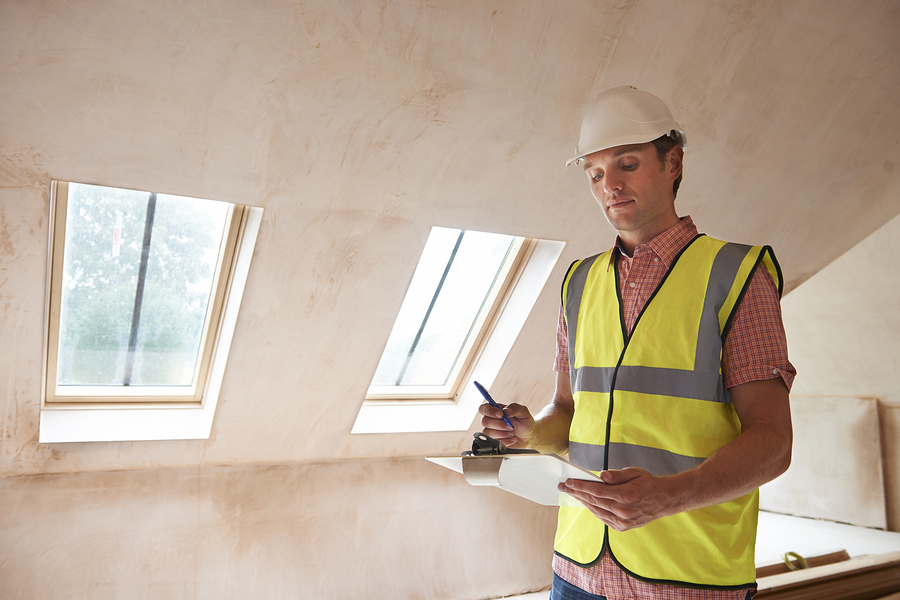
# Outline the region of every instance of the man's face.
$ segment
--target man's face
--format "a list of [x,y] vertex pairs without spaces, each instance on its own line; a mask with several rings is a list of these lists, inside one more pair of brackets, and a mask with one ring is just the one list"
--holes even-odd
[[585,158],[584,169],[590,181],[592,193],[612,226],[624,237],[629,237],[640,243],[648,241],[677,222],[672,185],[681,172],[682,149],[679,145],[671,149],[662,165],[652,142],[634,145],[619,146],[589,154]]

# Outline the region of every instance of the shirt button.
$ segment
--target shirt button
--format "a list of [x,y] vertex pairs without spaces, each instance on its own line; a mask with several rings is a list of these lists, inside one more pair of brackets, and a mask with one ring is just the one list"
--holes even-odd
[[656,257],[652,260],[655,262],[659,262],[659,258],[657,257]]
[[633,282],[629,283],[629,285],[632,289],[633,288],[635,287],[635,284],[635,283]]
[[772,372],[774,375],[778,375],[778,371],[777,369],[773,369]]

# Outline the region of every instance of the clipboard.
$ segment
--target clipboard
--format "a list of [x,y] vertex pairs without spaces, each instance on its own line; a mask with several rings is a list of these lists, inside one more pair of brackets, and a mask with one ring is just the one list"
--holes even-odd
[[539,504],[549,506],[581,505],[574,498],[558,491],[557,485],[567,479],[578,479],[601,482],[600,478],[591,472],[583,469],[552,453],[540,453],[534,450],[523,450],[511,449],[479,432],[475,434],[473,449],[458,456],[425,456],[426,460],[462,474],[471,486],[494,486]]

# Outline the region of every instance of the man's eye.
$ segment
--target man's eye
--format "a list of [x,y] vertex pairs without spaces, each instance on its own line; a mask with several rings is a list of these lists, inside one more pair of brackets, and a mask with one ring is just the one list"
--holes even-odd
[[636,163],[630,163],[632,164],[627,164],[623,165],[623,169],[628,170],[632,170],[637,167]]
[[592,179],[594,181],[599,181],[602,177],[603,174],[602,173],[598,173],[594,175],[593,174]]

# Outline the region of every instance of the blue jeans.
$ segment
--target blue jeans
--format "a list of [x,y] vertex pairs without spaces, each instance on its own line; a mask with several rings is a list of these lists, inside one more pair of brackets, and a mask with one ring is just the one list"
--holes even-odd
[[[559,577],[554,572],[551,592],[548,600],[606,600],[606,597],[589,593],[567,582]],[[747,600],[753,597],[754,590],[748,590]]]
[[554,573],[551,591],[549,600],[606,600],[605,596],[595,595],[587,592],[565,581]]

